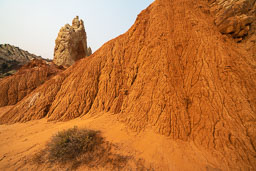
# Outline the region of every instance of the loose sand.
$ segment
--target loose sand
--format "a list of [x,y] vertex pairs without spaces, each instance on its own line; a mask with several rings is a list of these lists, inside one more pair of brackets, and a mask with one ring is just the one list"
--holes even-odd
[[[142,133],[136,133],[131,131],[122,123],[118,121],[116,115],[109,113],[93,114],[93,117],[88,116],[65,122],[49,122],[45,119],[27,122],[28,123],[18,123],[11,125],[0,125],[0,170],[65,170],[65,167],[60,167],[52,165],[44,165],[38,166],[32,163],[31,160],[34,155],[44,148],[46,143],[50,140],[51,136],[55,134],[59,131],[77,126],[79,128],[87,128],[101,131],[106,140],[114,144],[117,153],[134,157],[137,160],[142,159],[146,168],[151,168],[155,170],[211,170],[218,164],[211,155],[204,151],[200,151],[193,143],[188,143],[180,141],[174,141],[164,136],[156,134],[149,128]],[[131,164],[123,170],[136,170],[136,165]],[[87,166],[82,166],[77,170],[88,170]],[[95,168],[92,170],[109,170],[105,168]]]

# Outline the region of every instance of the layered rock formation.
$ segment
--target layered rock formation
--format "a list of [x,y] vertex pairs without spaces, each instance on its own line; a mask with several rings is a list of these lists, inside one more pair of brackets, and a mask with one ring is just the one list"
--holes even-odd
[[56,64],[45,62],[47,61],[36,59],[35,59],[30,62],[18,70],[18,72],[11,76],[5,78],[0,81],[0,107],[9,105],[13,105],[20,101],[21,100],[28,94],[29,94],[35,89],[62,70],[62,69],[55,65]]
[[214,20],[216,25],[221,33],[228,35],[229,35],[236,40],[234,41],[244,44],[247,50],[253,54],[255,58],[256,56],[256,1],[254,0],[212,0],[210,5],[211,7],[211,11],[215,18]]
[[33,59],[41,59],[41,57],[35,55],[21,49],[17,47],[7,44],[0,44],[0,77],[2,77],[14,74],[21,66],[29,62]]
[[54,57],[53,62],[58,65],[62,65],[69,66],[73,64],[76,61],[87,56],[90,56],[88,55],[87,44],[87,39],[86,32],[85,32],[83,20],[79,20],[78,16],[72,20],[72,27],[68,24],[61,28],[58,34],[58,36],[55,42]]
[[132,129],[136,131],[142,131],[146,128],[153,128],[156,132],[169,136],[172,140],[193,142],[198,147],[203,148],[216,156],[216,160],[209,161],[217,168],[224,170],[254,170],[256,166],[256,85],[256,62],[251,55],[233,41],[220,34],[213,22],[211,15],[205,13],[199,5],[203,1],[197,0],[157,0],[139,15],[134,25],[124,34],[103,45],[99,50],[89,57],[81,60],[36,89],[11,109],[0,117],[0,123],[8,123],[23,122],[46,117],[50,120],[60,120],[64,121],[88,114],[93,114],[99,112],[113,112]]

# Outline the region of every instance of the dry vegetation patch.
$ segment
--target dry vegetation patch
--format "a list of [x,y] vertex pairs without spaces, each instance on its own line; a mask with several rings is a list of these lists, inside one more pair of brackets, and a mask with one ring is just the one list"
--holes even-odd
[[47,148],[49,153],[48,157],[49,161],[54,162],[66,163],[67,162],[71,160],[76,159],[82,155],[83,154],[87,154],[89,155],[96,150],[97,147],[102,144],[102,139],[99,135],[98,136],[96,131],[92,130],[83,129],[79,129],[75,126],[74,128],[62,131],[52,137],[51,141],[47,144]]
[[70,129],[59,132],[51,138],[51,140],[47,143],[46,148],[37,153],[33,158],[33,162],[39,166],[45,164],[51,167],[55,165],[71,169],[75,169],[82,165],[86,165],[86,166],[91,168],[106,167],[110,169],[116,170],[120,170],[128,165],[128,161],[131,161],[137,165],[137,169],[142,170],[149,170],[142,166],[140,162],[135,161],[131,156],[127,156],[118,154],[112,152],[113,144],[110,143],[104,140],[99,131],[92,130],[86,129],[79,129],[76,127]]

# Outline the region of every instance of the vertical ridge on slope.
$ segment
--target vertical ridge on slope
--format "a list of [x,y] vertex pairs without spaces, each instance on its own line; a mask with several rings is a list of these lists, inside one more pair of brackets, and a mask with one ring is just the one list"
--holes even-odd
[[[224,38],[212,24],[210,16],[201,12],[197,4],[200,1],[178,0],[157,0],[140,14],[135,23],[128,32],[107,43],[90,57],[81,60],[73,66],[65,71],[63,77],[57,76],[59,80],[56,85],[58,91],[51,92],[50,90],[39,100],[35,102],[33,107],[28,108],[25,100],[22,101],[4,116],[0,118],[6,122],[12,122],[20,120],[13,120],[14,112],[26,110],[28,112],[19,112],[19,117],[29,116],[27,120],[32,119],[37,119],[36,115],[43,116],[36,110],[38,106],[42,111],[47,105],[51,105],[46,116],[51,120],[67,120],[84,115],[89,112],[107,111],[115,113],[133,129],[139,131],[148,126],[152,127],[158,132],[176,139],[187,141],[193,141],[199,146],[221,153],[223,163],[232,169],[251,169],[256,167],[255,152],[256,143],[255,139],[256,121],[255,109],[256,103],[256,83],[255,60],[234,43]],[[45,92],[48,86],[54,86],[52,79],[43,87],[35,92]],[[8,115],[9,121],[5,119]]]

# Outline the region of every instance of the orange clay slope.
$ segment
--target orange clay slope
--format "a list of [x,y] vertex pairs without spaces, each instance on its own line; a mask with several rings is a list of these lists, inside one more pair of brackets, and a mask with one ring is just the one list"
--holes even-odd
[[0,80],[0,107],[11,105],[13,105],[22,100],[25,96],[29,94],[35,89],[54,76],[58,73],[62,71],[61,67],[59,67],[51,62],[47,62],[43,60],[39,59],[34,59],[27,64],[21,67],[18,72],[11,76],[7,77],[4,78]]
[[136,131],[141,131],[149,126],[159,133],[170,137],[175,140],[192,141],[197,145],[206,149],[219,152],[223,163],[232,169],[240,169],[244,170],[256,168],[256,79],[256,61],[232,41],[226,38],[219,33],[210,15],[199,7],[204,6],[206,2],[199,0],[157,0],[139,15],[135,24],[124,34],[103,45],[99,50],[89,57],[81,60],[62,73],[51,79],[17,104],[0,118],[0,123],[8,123],[23,122],[46,117],[50,120],[58,120],[65,121],[94,112],[113,112],[132,129]]

